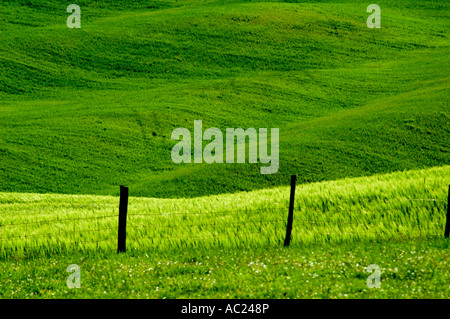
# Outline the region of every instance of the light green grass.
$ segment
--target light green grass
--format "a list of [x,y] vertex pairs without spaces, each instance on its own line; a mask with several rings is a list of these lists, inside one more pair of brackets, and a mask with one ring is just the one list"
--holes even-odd
[[[241,298],[280,299],[286,298],[369,299],[379,298],[388,299],[448,299],[450,295],[450,262],[448,257],[449,241],[442,238],[420,238],[399,240],[343,243],[339,245],[319,243],[298,245],[287,248],[277,247],[271,248],[213,249],[195,248],[164,251],[149,249],[135,251],[124,254],[108,253],[80,253],[62,254],[45,258],[0,260],[0,299],[19,299],[118,298],[154,298],[158,299],[193,298]],[[81,289],[69,289],[66,284],[69,274],[65,271],[70,264],[78,264],[81,271]],[[367,279],[370,274],[365,268],[376,263],[381,269],[381,288],[367,288]]]
[[[2,232],[0,267],[0,296],[5,299],[50,298],[300,298],[448,298],[450,277],[448,255],[449,241],[443,237],[448,191],[450,166],[429,169],[300,185],[296,189],[293,238],[290,248],[282,247],[290,188],[285,187],[233,194],[183,199],[129,198],[127,253],[116,254],[118,197],[109,196],[5,193],[0,193],[0,228]],[[374,263],[381,267],[381,289],[368,289],[366,267]],[[69,275],[66,271],[69,264],[78,264],[81,270],[81,289],[69,289],[65,283]],[[227,211],[227,221],[238,222],[242,225],[237,236],[234,228],[220,223],[220,218],[198,213]],[[58,234],[58,230],[71,231],[112,227],[109,232],[84,232],[85,237]],[[45,234],[50,232],[55,234],[48,240],[44,237],[8,240],[8,236],[17,236]],[[147,226],[151,224],[176,226],[171,230],[158,227],[144,228],[140,234],[134,226]],[[210,225],[203,229],[186,225],[217,222],[213,238]],[[240,221],[252,219],[272,219],[269,223],[245,224]],[[28,225],[8,229],[7,224],[27,223]],[[56,219],[68,219],[55,224],[44,223]],[[69,221],[77,218],[91,218],[76,223]],[[170,235],[179,239],[158,239]],[[165,214],[143,217],[138,214]],[[103,216],[114,216],[108,219],[94,219]],[[107,239],[98,246],[95,241]]]
[[[450,170],[449,166],[430,169],[301,185],[297,186],[292,244],[336,242],[354,242],[364,240],[381,240],[405,238],[424,238],[430,236],[443,236],[445,221]],[[282,247],[285,233],[290,191],[287,186],[272,189],[234,194],[210,196],[191,199],[160,199],[133,197],[133,188],[130,193],[127,223],[127,246],[128,250],[141,249],[159,250],[189,247],[200,247],[206,249],[256,247]],[[1,247],[3,256],[29,256],[50,255],[75,251],[115,251],[117,246],[118,197],[108,196],[0,193],[0,213]]]

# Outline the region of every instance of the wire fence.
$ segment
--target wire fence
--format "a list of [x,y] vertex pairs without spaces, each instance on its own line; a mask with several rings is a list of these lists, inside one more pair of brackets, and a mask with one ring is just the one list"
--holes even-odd
[[[415,198],[381,199],[369,200],[360,198],[343,200],[323,200],[314,204],[301,202],[295,202],[295,215],[292,230],[292,239],[294,243],[322,240],[338,240],[372,238],[384,238],[420,236],[440,236],[446,224],[445,213],[448,208],[448,201],[440,198]],[[286,234],[288,206],[278,205],[278,207],[267,207],[208,211],[175,211],[131,212],[127,217],[126,236],[128,249],[155,248],[164,249],[174,247],[199,246],[237,247],[244,246],[281,244]],[[4,223],[0,219],[0,256],[21,251],[25,253],[35,250],[54,251],[77,249],[97,249],[114,250],[118,240],[119,214],[97,216],[56,218],[45,220],[22,220]],[[383,205],[389,203],[388,207]]]

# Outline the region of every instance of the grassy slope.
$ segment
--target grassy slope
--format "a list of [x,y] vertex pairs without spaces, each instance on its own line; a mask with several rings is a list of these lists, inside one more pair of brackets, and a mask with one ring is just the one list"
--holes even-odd
[[[295,219],[293,230],[293,244],[337,242],[356,242],[370,240],[409,238],[435,236],[442,237],[444,229],[450,171],[450,165],[445,167],[315,183],[296,186]],[[281,246],[284,238],[286,217],[289,200],[289,187],[280,187],[271,189],[186,199],[163,199],[130,197],[127,222],[127,246],[129,250],[146,249],[161,250],[186,247],[213,248],[260,247],[265,246],[272,248]],[[109,196],[46,194],[0,193],[0,226],[1,236],[0,247],[1,255],[23,255],[24,250],[27,256],[64,253],[71,253],[80,249],[84,251],[114,251],[116,246],[118,197]]]
[[[1,47],[0,186],[2,191],[19,192],[94,194],[117,194],[117,184],[127,184],[135,196],[173,197],[217,194],[286,184],[289,174],[298,173],[300,182],[307,182],[450,164],[448,94],[448,4],[443,1],[382,1],[382,29],[374,30],[365,27],[366,2],[270,3],[232,1],[176,2],[110,2],[91,4],[78,1],[82,8],[82,30],[67,29],[65,7],[57,2],[42,1],[32,6],[28,0],[1,4]],[[280,127],[280,171],[272,176],[260,176],[258,165],[174,165],[170,158],[172,129],[180,126],[192,129],[194,119],[202,119],[205,127]]]

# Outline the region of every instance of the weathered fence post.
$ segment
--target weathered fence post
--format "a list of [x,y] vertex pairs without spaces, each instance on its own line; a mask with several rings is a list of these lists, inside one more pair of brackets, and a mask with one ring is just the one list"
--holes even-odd
[[291,187],[290,198],[289,211],[287,224],[285,241],[284,242],[284,246],[289,246],[291,238],[291,234],[293,221],[293,215],[294,205],[295,193],[296,179],[296,175],[291,175]]
[[123,186],[120,186],[120,193],[119,214],[118,237],[118,253],[127,251],[126,250],[126,225],[127,217],[128,195],[128,188]]
[[444,236],[447,238],[449,238],[450,232],[450,184],[449,186],[448,201],[447,206],[447,210],[446,223]]

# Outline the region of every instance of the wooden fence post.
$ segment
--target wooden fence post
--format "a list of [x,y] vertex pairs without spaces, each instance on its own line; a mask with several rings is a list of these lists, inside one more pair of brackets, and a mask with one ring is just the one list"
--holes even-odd
[[123,186],[120,186],[120,193],[119,214],[118,237],[118,253],[127,251],[126,250],[126,225],[127,217],[128,195],[128,188]]
[[293,220],[293,213],[294,207],[295,193],[296,179],[296,175],[291,175],[291,187],[290,198],[289,211],[287,224],[285,241],[284,242],[284,246],[288,246],[290,245],[291,235]]
[[446,223],[444,236],[447,238],[449,238],[450,232],[450,184],[449,186],[448,201],[447,206],[447,210]]

